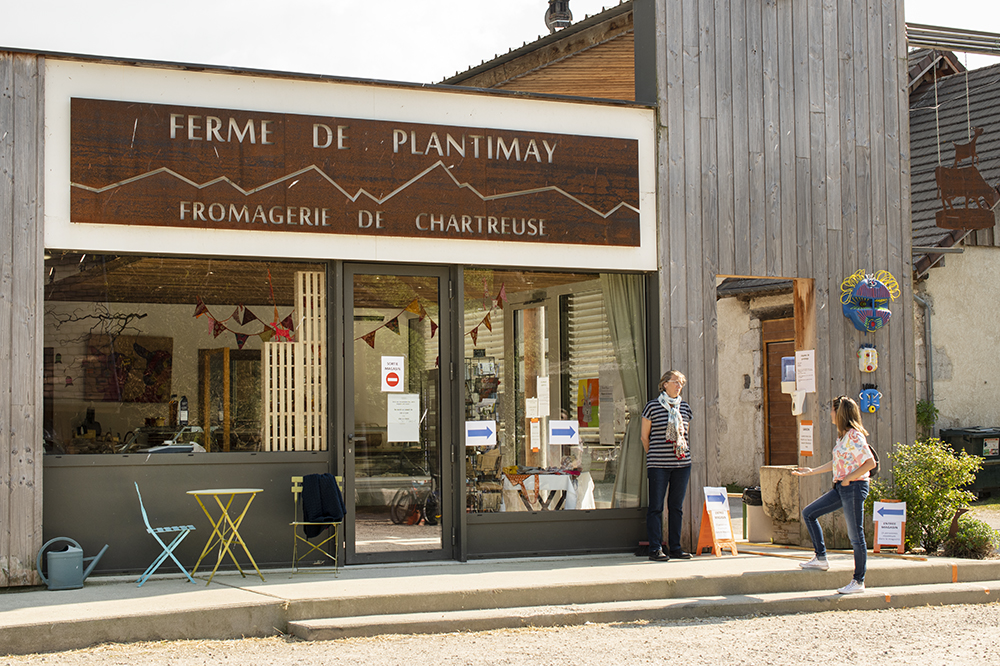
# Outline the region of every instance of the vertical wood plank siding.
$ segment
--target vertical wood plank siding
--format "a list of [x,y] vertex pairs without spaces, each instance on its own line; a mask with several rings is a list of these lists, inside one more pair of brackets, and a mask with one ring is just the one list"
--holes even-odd
[[[809,397],[805,416],[817,422],[817,461],[828,459],[833,441],[825,405],[837,394],[857,395],[862,382],[876,382],[883,395],[881,411],[864,419],[882,456],[915,436],[912,320],[906,315],[912,308],[909,221],[909,160],[903,8],[900,0],[746,0],[655,0],[656,20],[660,120],[661,309],[662,367],[680,369],[689,376],[688,398],[696,412],[692,441],[695,464],[685,517],[685,539],[695,536],[700,518],[701,484],[724,482],[718,476],[718,380],[714,287],[717,274],[814,279],[818,394]],[[890,271],[902,287],[902,297],[891,305],[894,315],[887,329],[864,335],[841,315],[840,283],[857,269]],[[861,342],[875,342],[883,362],[874,377],[860,374],[855,357]],[[819,492],[821,481],[802,482],[803,500]]]
[[41,545],[42,502],[41,490],[42,422],[42,264],[43,246],[41,204],[42,200],[41,133],[43,128],[42,103],[42,58],[0,52],[0,575],[0,587],[38,584],[34,569],[35,552]]

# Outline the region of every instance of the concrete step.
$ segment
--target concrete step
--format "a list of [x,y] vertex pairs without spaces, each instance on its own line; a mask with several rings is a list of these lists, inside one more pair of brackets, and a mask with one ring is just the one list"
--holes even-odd
[[[715,597],[719,598],[787,593],[802,593],[836,589],[848,581],[853,570],[853,559],[842,554],[831,558],[831,568],[828,572],[773,567],[766,558],[759,559],[757,570],[729,566],[738,563],[722,558],[713,563],[712,576],[705,576],[705,560],[662,564],[647,563],[648,578],[637,574],[633,570],[619,576],[606,570],[603,578],[547,581],[541,576],[507,580],[503,587],[469,581],[464,585],[445,584],[436,589],[432,581],[422,585],[412,581],[408,586],[366,594],[338,592],[337,596],[316,595],[308,599],[292,601],[288,609],[288,620],[413,614],[627,602],[655,602]],[[936,558],[926,561],[895,562],[882,559],[873,563],[871,557],[866,581],[872,588],[882,588],[1000,580],[1000,560],[971,561]]]
[[862,594],[840,595],[834,590],[700,596],[543,606],[526,606],[499,608],[371,615],[290,621],[288,632],[303,640],[325,640],[393,634],[442,633],[461,631],[482,631],[509,628],[578,625],[590,622],[599,623],[756,615],[774,615],[837,610],[868,610],[938,605],[988,603],[1000,599],[1000,580],[959,583],[942,583],[870,587]]

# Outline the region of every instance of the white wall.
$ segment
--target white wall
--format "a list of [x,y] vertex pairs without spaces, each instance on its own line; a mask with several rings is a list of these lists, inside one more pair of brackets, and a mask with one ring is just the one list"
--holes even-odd
[[[937,428],[986,426],[1000,428],[1000,289],[1000,247],[965,247],[963,253],[946,255],[945,266],[930,270],[927,280],[919,285],[932,308],[931,335],[933,346],[933,378],[934,404],[940,411]],[[915,345],[916,359],[922,371],[925,359],[924,332],[921,308],[915,303],[914,310],[916,340]],[[926,385],[918,385],[917,398],[926,397]],[[917,379],[926,382],[925,373],[921,372]]]

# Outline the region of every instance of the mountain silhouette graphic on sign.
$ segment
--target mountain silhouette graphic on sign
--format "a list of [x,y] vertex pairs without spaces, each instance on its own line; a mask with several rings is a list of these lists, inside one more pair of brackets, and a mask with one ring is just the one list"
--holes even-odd
[[484,193],[465,182],[460,182],[440,160],[382,196],[362,188],[350,193],[314,164],[253,188],[245,189],[224,175],[200,184],[168,168],[159,168],[100,188],[71,184],[71,221],[79,223],[141,225],[200,228],[299,230],[359,234],[359,219],[366,220],[370,214],[379,213],[379,225],[364,232],[388,236],[461,238],[629,246],[639,245],[639,210],[623,201],[607,210],[599,210],[555,185],[514,192]]

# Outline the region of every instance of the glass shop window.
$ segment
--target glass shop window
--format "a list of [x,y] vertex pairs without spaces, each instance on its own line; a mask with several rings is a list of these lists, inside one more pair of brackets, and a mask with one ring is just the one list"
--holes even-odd
[[475,513],[550,510],[622,508],[639,506],[643,459],[639,436],[640,416],[645,394],[644,279],[639,275],[470,269],[465,270],[464,319],[465,345],[465,420],[467,511]]
[[321,264],[104,255],[50,251],[45,258],[44,429],[46,454],[118,454],[140,452],[314,451],[327,449],[327,382],[324,349],[326,342],[326,268]]

